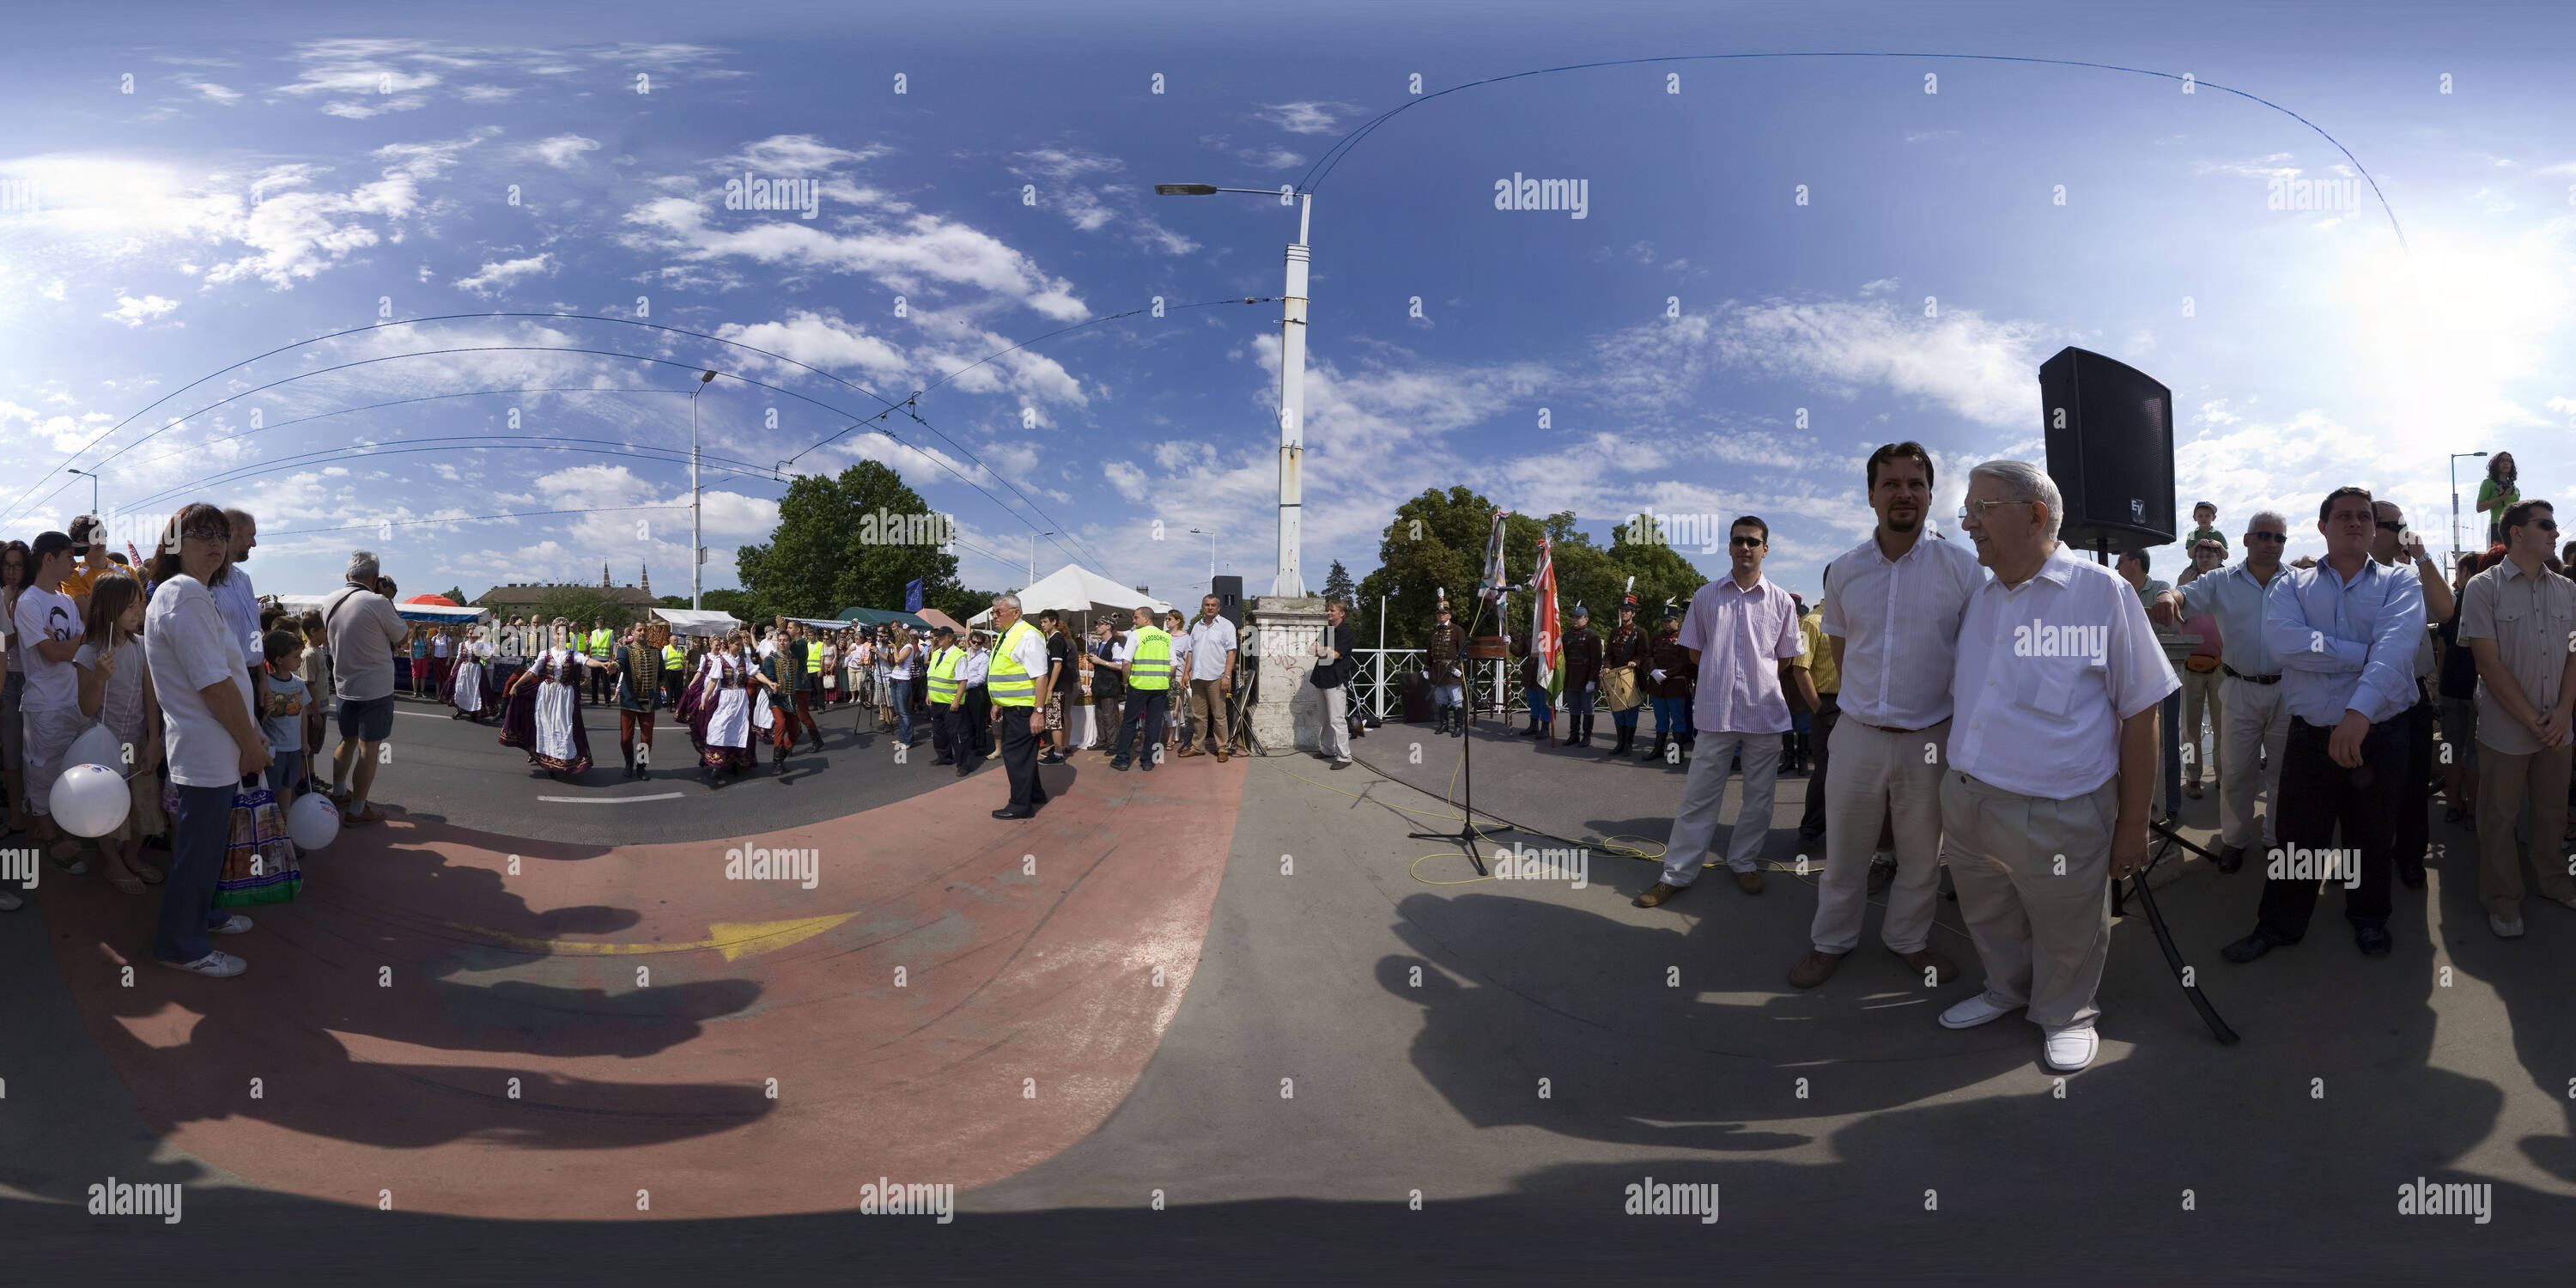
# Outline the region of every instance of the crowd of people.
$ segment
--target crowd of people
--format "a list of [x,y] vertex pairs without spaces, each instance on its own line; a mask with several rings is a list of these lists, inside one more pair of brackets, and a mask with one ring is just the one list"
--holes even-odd
[[[343,590],[318,611],[297,614],[257,596],[247,564],[258,543],[253,515],[200,502],[174,513],[151,557],[132,559],[108,549],[105,524],[94,515],[0,548],[1,642],[9,669],[0,697],[0,759],[5,761],[10,832],[33,831],[60,872],[77,876],[90,870],[88,847],[56,824],[53,794],[81,737],[102,727],[115,742],[129,800],[122,824],[94,841],[105,882],[130,897],[163,887],[153,959],[215,978],[241,974],[243,959],[214,948],[210,936],[246,933],[252,920],[214,904],[241,793],[266,791],[282,806],[313,790],[328,793],[344,827],[365,827],[384,818],[368,801],[380,747],[390,732],[395,649],[411,634],[390,602],[393,587],[370,552],[353,553]],[[340,737],[326,770],[315,758],[326,734],[325,705],[335,698]],[[22,896],[0,891],[0,911],[22,907]]]
[[[1761,571],[1769,529],[1750,515],[1730,526],[1730,574],[1699,589],[1671,638],[1680,659],[1638,643],[1629,611],[1607,650],[1568,647],[1569,742],[1582,740],[1606,669],[1643,667],[1656,685],[1687,667],[1690,712],[1680,734],[1696,744],[1660,878],[1634,901],[1658,908],[1692,889],[1715,841],[1724,794],[1739,769],[1743,801],[1723,861],[1744,893],[1759,894],[1777,770],[1800,705],[1818,730],[1801,838],[1825,849],[1809,949],[1788,971],[1794,987],[1820,987],[1859,944],[1869,893],[1887,891],[1881,942],[1931,983],[1956,979],[1960,968],[1928,943],[1945,866],[1985,974],[1984,988],[1938,1017],[1957,1030],[2020,1011],[2042,1031],[2043,1065],[2064,1074],[2091,1063],[2110,926],[2109,885],[2147,865],[2152,831],[2213,778],[2221,797],[2216,869],[2233,874],[2259,848],[2265,873],[2248,932],[2222,947],[2226,960],[2244,964],[2304,939],[2326,884],[2344,887],[2343,911],[2361,955],[2384,956],[2394,947],[2395,887],[2425,888],[2437,737],[2446,744],[2446,817],[2477,833],[2476,890],[2495,936],[2521,937],[2526,894],[2576,910],[2567,861],[2576,698],[2576,603],[2551,505],[2512,494],[2508,456],[2491,549],[2468,556],[2447,580],[2392,503],[2344,486],[2319,501],[2325,557],[2284,562],[2289,519],[2268,509],[2248,519],[2234,565],[2213,505],[2198,506],[2178,586],[2150,577],[2147,551],[2125,553],[2114,570],[2060,543],[2061,495],[2040,466],[1999,459],[1972,468],[1956,539],[1928,525],[1934,464],[1917,443],[1881,446],[1865,464],[1875,532],[1826,566],[1820,606],[1811,617]],[[1547,732],[1541,690],[1527,734]]]

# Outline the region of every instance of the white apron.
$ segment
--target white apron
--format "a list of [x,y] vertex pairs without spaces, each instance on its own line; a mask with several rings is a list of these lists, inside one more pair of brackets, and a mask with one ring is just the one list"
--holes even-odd
[[485,651],[491,648],[490,644],[476,643],[467,645],[458,658],[454,676],[454,705],[459,711],[470,714],[479,714],[485,709],[482,695]]
[[554,677],[541,682],[534,703],[536,750],[541,756],[558,761],[571,761],[578,755],[570,731],[578,718],[579,665],[572,660],[573,651],[567,648],[548,649],[542,658],[554,662]]
[[[750,746],[749,736],[751,707],[748,690],[733,687],[716,688],[713,710],[707,721],[707,743],[712,746],[743,748]],[[711,674],[707,679],[712,684],[730,676],[741,674],[745,667],[731,656],[711,655],[708,664]]]

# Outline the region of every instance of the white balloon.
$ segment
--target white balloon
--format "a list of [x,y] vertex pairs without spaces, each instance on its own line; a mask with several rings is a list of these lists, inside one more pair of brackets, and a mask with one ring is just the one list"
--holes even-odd
[[300,851],[313,851],[325,848],[335,840],[341,825],[340,812],[328,797],[318,792],[303,795],[289,808],[287,823],[290,837]]
[[63,762],[66,766],[83,765],[99,765],[118,770],[121,777],[124,766],[123,743],[103,725],[94,725],[75,739]]
[[51,790],[51,816],[70,834],[87,838],[101,837],[124,824],[131,804],[126,780],[117,770],[94,764],[77,764],[65,770]]

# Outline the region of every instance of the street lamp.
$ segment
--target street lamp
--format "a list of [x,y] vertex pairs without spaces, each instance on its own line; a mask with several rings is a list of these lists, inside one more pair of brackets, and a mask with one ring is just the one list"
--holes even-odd
[[1215,559],[1214,536],[1212,531],[1195,528],[1188,530],[1194,534],[1204,535],[1208,537],[1210,554],[1209,573],[1210,586],[1213,587],[1215,572]]
[[2464,457],[2485,458],[2489,453],[2480,451],[2468,453],[2453,453],[2450,457],[2453,564],[2455,570],[2459,563],[2460,521],[2456,466],[2457,460]]
[[702,490],[700,484],[700,459],[698,437],[698,396],[717,374],[713,369],[701,372],[696,388],[691,389],[692,431],[691,462],[692,558],[692,584],[691,607],[694,612],[702,607],[702,572],[705,556],[702,540]]
[[1204,196],[1222,192],[1277,196],[1284,206],[1293,197],[1299,205],[1298,239],[1285,247],[1286,283],[1283,292],[1282,344],[1278,419],[1280,438],[1278,523],[1278,562],[1272,595],[1302,597],[1305,593],[1300,567],[1301,466],[1303,426],[1303,385],[1307,327],[1311,194],[1285,186],[1277,190],[1232,188],[1196,183],[1168,183],[1154,185],[1159,196]]
[[1032,532],[1029,536],[1028,582],[1021,589],[1026,590],[1028,584],[1033,584],[1035,580],[1034,573],[1034,549],[1036,540],[1042,537],[1050,537],[1056,534],[1052,531],[1042,532]]
[[98,477],[95,473],[75,468],[67,468],[65,472],[89,478],[93,485],[93,504],[89,513],[97,516],[99,503],[98,484]]

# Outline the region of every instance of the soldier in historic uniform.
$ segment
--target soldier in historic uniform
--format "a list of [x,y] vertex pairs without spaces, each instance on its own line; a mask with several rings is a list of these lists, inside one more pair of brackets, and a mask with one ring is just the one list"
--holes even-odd
[[1455,624],[1444,596],[1439,603],[1435,625],[1425,649],[1426,667],[1437,713],[1434,734],[1464,735],[1464,658],[1467,640],[1464,629]]
[[1657,722],[1655,741],[1639,759],[1649,761],[1663,760],[1667,746],[1678,743],[1687,759],[1693,740],[1690,713],[1697,670],[1678,638],[1683,611],[1668,602],[1657,639],[1649,654],[1645,681],[1653,696]]
[[1588,608],[1578,602],[1571,611],[1571,625],[1564,641],[1565,695],[1568,713],[1568,736],[1559,746],[1589,746],[1604,652],[1602,638],[1590,628]]
[[1632,591],[1625,596],[1618,610],[1618,623],[1605,644],[1605,664],[1600,683],[1600,697],[1613,715],[1618,740],[1603,759],[1623,757],[1632,752],[1641,706],[1649,695],[1642,682],[1651,651],[1651,642],[1636,621],[1636,600]]

